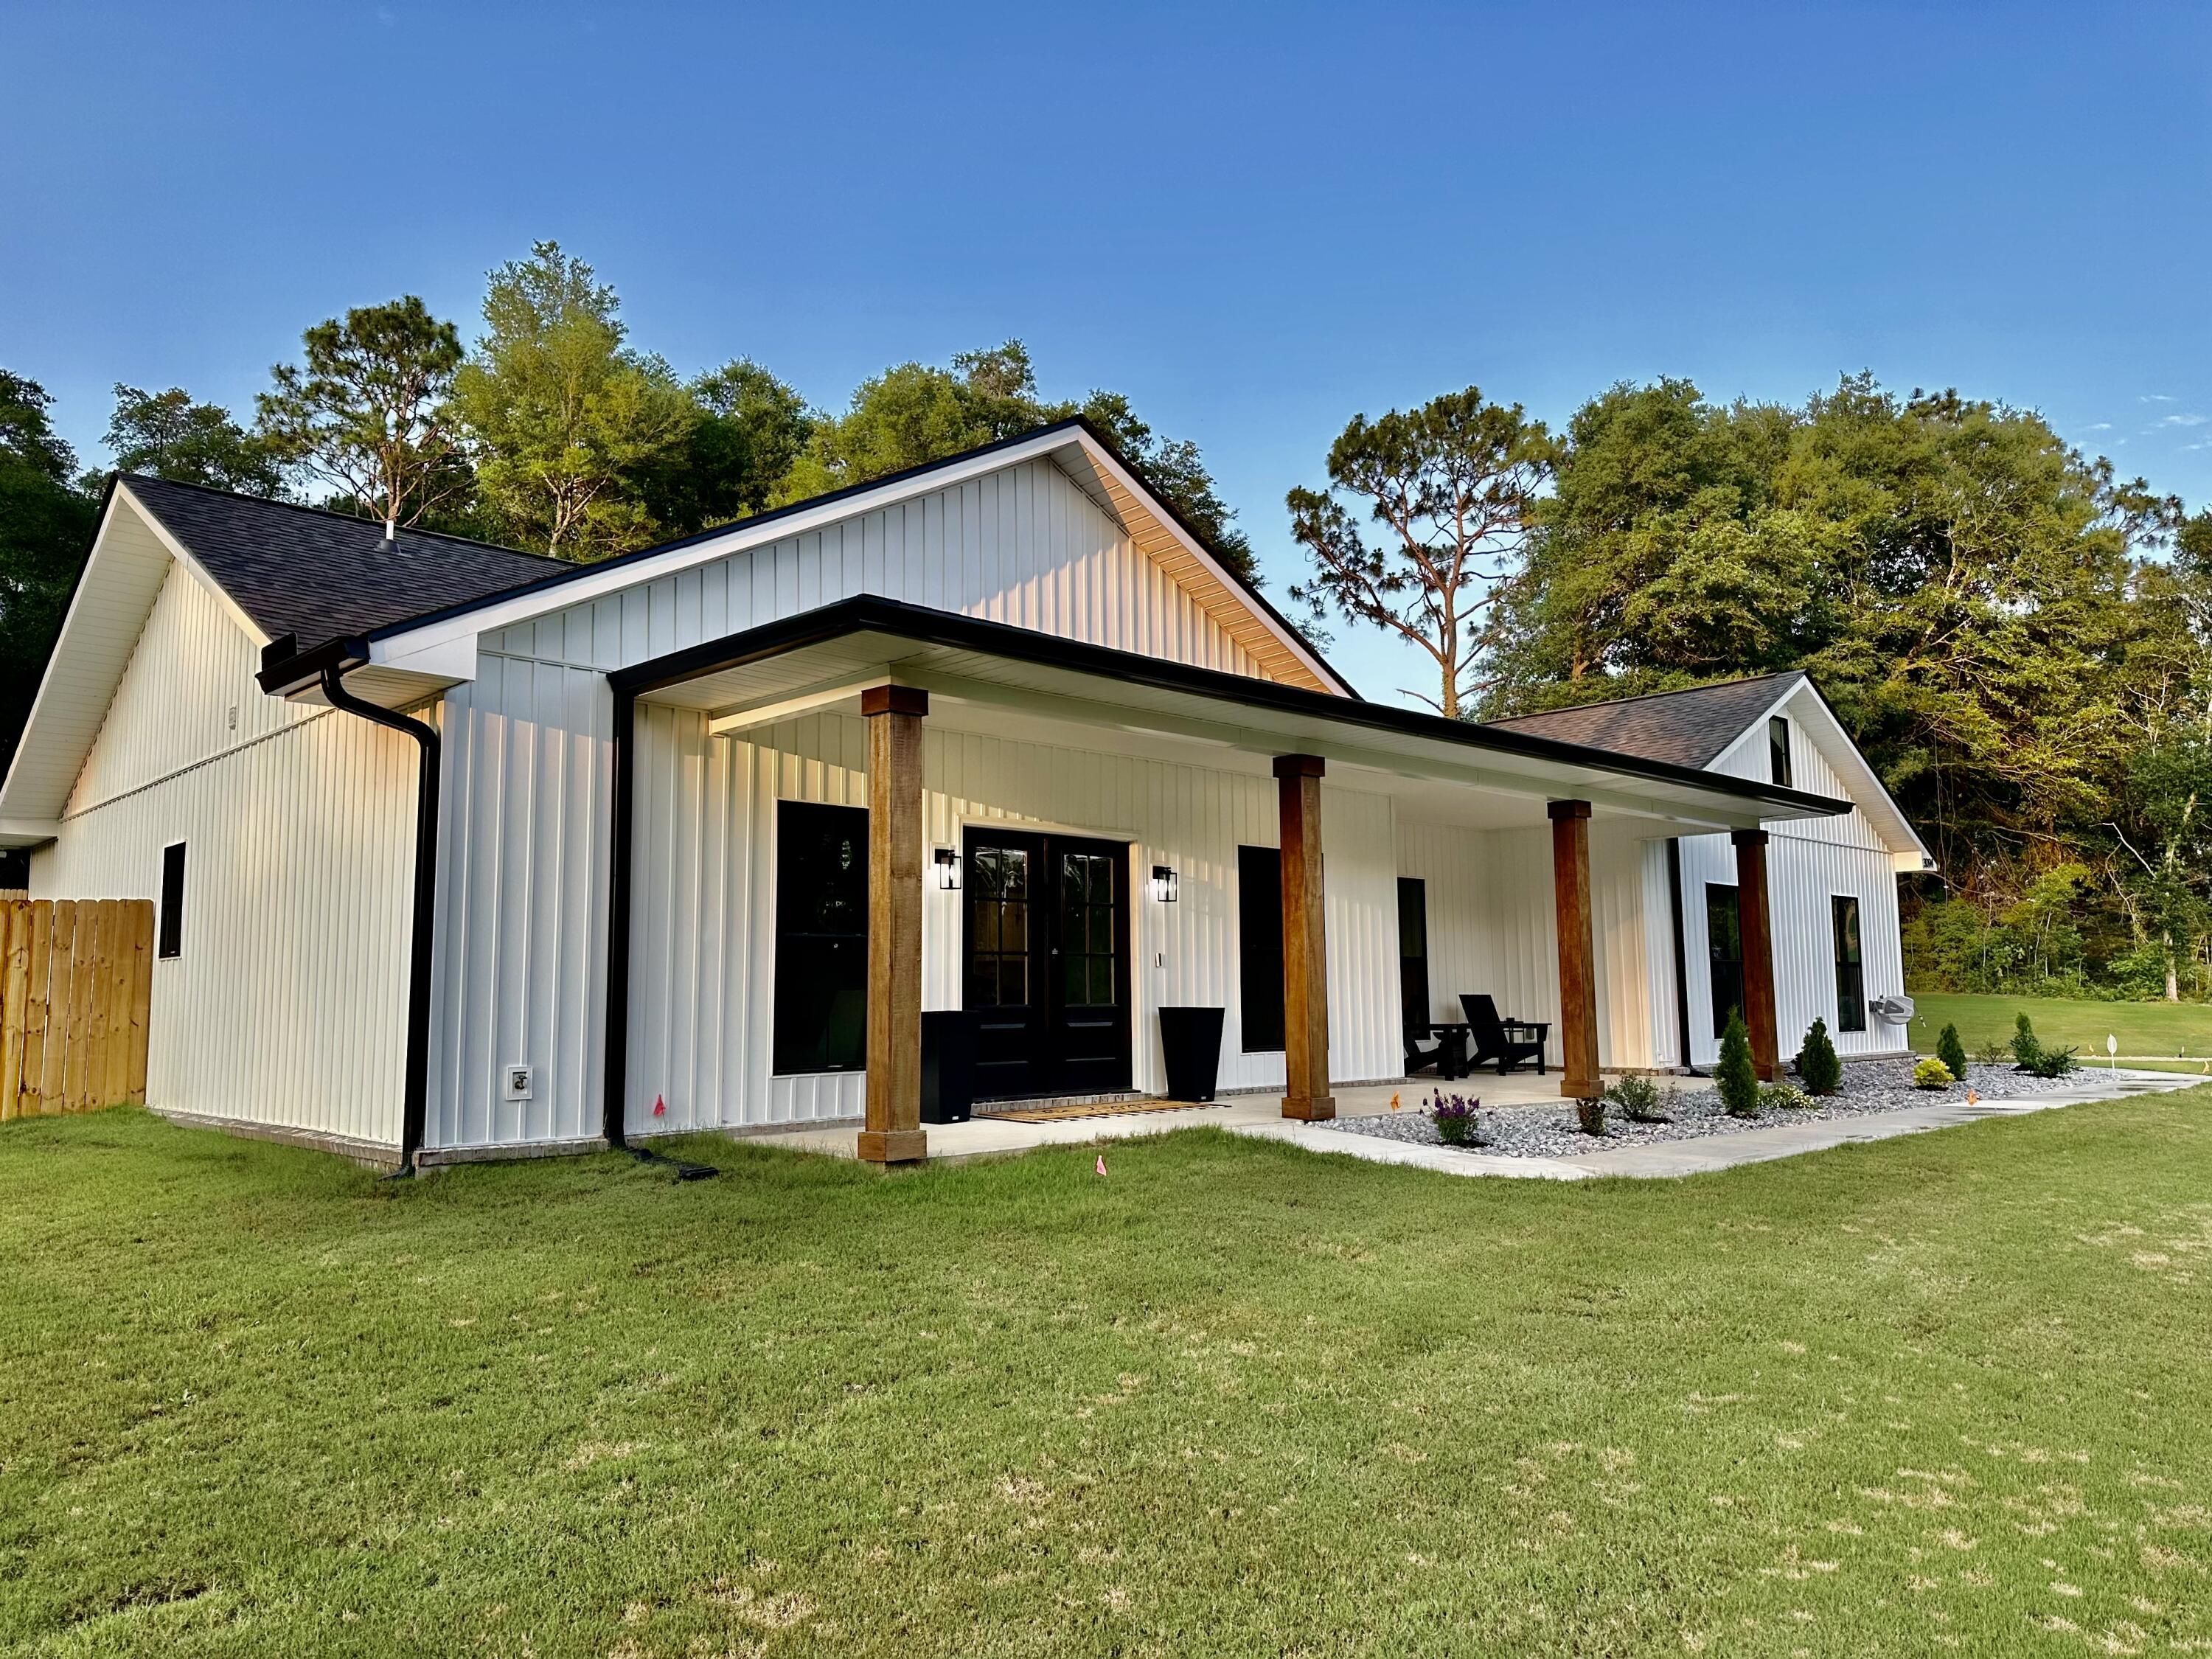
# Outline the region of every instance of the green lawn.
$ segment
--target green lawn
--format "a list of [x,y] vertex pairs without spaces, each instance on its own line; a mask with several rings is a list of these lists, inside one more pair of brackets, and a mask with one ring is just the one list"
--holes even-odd
[[171,1128],[132,1110],[0,1129],[0,1646],[32,1654],[965,1655],[2168,1653],[2212,1645],[2212,1090],[1979,1124],[1674,1183],[1468,1182],[1195,1132],[1112,1147],[1103,1181],[1086,1147],[895,1176],[708,1139],[690,1146],[725,1173],[691,1185],[610,1157],[477,1168],[394,1187],[318,1154]]
[[2017,1014],[2027,1012],[2039,1036],[2047,1043],[2079,1048],[2084,1061],[2106,1056],[2107,1034],[2118,1036],[2120,1054],[2146,1056],[2212,1055],[2212,1006],[2194,1003],[2122,1002],[1915,992],[1916,1015],[1910,1026],[1910,1043],[1917,1052],[1932,1053],[1942,1024],[1954,1022],[1970,1052],[1990,1041],[2009,1042]]

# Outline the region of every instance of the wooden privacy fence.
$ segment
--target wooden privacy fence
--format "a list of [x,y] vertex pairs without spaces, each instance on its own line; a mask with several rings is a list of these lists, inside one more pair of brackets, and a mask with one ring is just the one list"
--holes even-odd
[[147,900],[11,901],[0,902],[0,1121],[22,1116],[92,1110],[123,1102],[144,1103],[151,975],[155,948],[155,907]]

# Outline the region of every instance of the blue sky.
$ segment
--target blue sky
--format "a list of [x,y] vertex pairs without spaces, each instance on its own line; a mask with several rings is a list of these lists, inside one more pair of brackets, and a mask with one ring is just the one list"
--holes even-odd
[[[2038,406],[2071,439],[2198,504],[2212,500],[2212,9],[2093,6],[1254,8],[806,6],[52,5],[15,0],[0,12],[0,362],[47,386],[64,432],[95,462],[112,381],[188,389],[243,409],[310,321],[407,291],[472,325],[486,269],[553,235],[618,286],[635,339],[688,372],[750,354],[827,403],[884,364],[1022,337],[1050,396],[1120,388],[1162,429],[1200,442],[1279,592],[1299,570],[1282,503],[1348,418],[1473,383],[1555,422],[1611,380],[1682,374],[1716,395],[1796,398],[1850,369]],[[1340,629],[1341,665],[1372,696],[1430,676],[1378,640]]]

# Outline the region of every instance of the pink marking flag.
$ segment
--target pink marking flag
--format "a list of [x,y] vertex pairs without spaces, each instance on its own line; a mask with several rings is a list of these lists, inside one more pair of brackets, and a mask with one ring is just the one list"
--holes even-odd
[[1097,1158],[1096,1165],[1096,1174],[1102,1177],[1106,1176],[1107,1173],[1106,1162],[1102,1153]]
[[653,1115],[657,1117],[666,1115],[666,1110],[665,1097],[657,1095],[655,1105],[653,1109]]

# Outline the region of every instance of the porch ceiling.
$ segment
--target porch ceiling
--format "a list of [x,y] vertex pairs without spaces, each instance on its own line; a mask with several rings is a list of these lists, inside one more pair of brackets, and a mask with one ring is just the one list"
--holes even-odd
[[637,700],[708,711],[720,731],[735,733],[804,713],[855,707],[860,685],[893,681],[931,691],[933,725],[1013,735],[1018,726],[1049,739],[1264,775],[1273,755],[1296,751],[1325,757],[1338,782],[1400,795],[1417,818],[1496,828],[1542,822],[1546,799],[1588,799],[1600,811],[1714,829],[1844,813],[1849,803],[1756,782],[1127,653],[1003,624],[863,597],[617,671],[610,680]]

